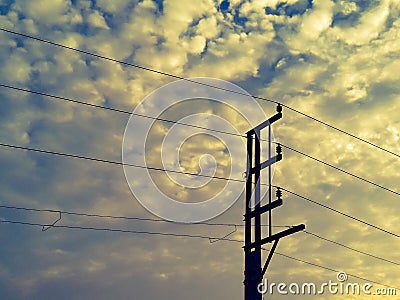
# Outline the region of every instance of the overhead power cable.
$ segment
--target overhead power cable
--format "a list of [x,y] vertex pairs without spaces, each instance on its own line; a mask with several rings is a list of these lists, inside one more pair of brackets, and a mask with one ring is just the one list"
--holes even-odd
[[400,193],[394,190],[381,185],[350,172],[335,166],[331,164],[321,160],[303,152],[286,145],[279,143],[282,147],[299,154],[317,162],[324,165],[334,169],[350,176],[369,184],[389,192],[396,195],[400,196]]
[[307,230],[304,230],[303,232],[314,237],[336,245],[358,253],[389,263],[400,266],[400,263],[384,258],[371,254],[367,252],[362,251],[338,242],[321,236],[317,234],[311,232]]
[[[36,212],[59,213],[65,215],[69,215],[85,217],[101,218],[112,219],[129,220],[134,221],[136,220],[141,221],[145,221],[167,223],[171,223],[176,224],[176,222],[168,220],[152,218],[136,217],[123,216],[109,215],[89,213],[75,212],[68,211],[55,209],[44,209],[24,207],[7,205],[0,205],[0,208]],[[192,224],[184,224],[187,225],[196,225],[219,226],[225,226],[229,227],[233,226],[242,227],[245,225],[243,224],[229,223],[219,223],[201,222],[197,222]],[[291,226],[276,225],[272,225],[272,227],[281,228],[286,228]],[[264,224],[261,226],[269,226],[268,224]]]
[[[211,240],[215,239],[230,242],[244,243],[242,240],[227,238],[222,238],[202,235],[182,234],[166,232],[145,231],[139,230],[115,229],[115,228],[75,226],[53,224],[55,225],[51,225],[52,228],[57,228],[81,230],[100,231],[104,231],[112,233],[144,234],[151,235],[170,236],[177,237],[194,238]],[[337,273],[338,271],[332,268],[317,264],[282,253],[278,252],[275,252],[277,255],[316,267],[331,271]],[[28,222],[18,221],[4,220],[0,219],[0,223],[38,227],[50,226],[47,224]],[[353,274],[347,273],[348,275],[358,279],[363,280],[370,283],[374,283],[383,286],[391,288],[396,288],[386,284],[382,283],[366,278],[361,277]],[[267,252],[269,249],[262,248]]]
[[[288,258],[306,264],[323,269],[337,273],[341,272],[340,271],[332,268],[321,265],[307,261],[301,259],[295,258],[285,254],[277,252],[273,252],[276,254],[280,256]],[[352,274],[346,272],[346,274],[353,277],[369,283],[373,283],[390,288],[395,288],[392,286],[375,281],[372,280],[358,275]],[[268,249],[264,249],[262,250],[266,250]],[[396,288],[396,289],[400,289],[398,288]]]
[[[34,40],[51,45],[80,53],[101,59],[128,66],[136,68],[154,73],[173,78],[183,80],[197,84],[217,89],[224,91],[241,95],[249,97],[250,94],[223,88],[200,82],[180,76],[158,70],[140,65],[119,60],[102,55],[83,50],[47,40],[42,38],[32,36],[32,35],[25,34],[0,27],[0,30],[4,32]],[[367,144],[380,150],[400,158],[400,154],[396,153],[371,142],[339,128],[300,111],[278,101],[258,96],[250,95],[252,97],[258,100],[279,104],[284,107],[288,109],[323,125],[342,133]]]
[[[127,111],[109,107],[89,103],[77,100],[45,93],[3,84],[0,84],[0,88],[1,87],[7,88],[39,95],[47,97],[70,102],[88,106],[91,107],[103,109],[126,114],[131,114],[135,116],[176,124],[184,126],[216,132],[228,135],[236,136],[244,138],[248,138],[246,136],[239,134],[210,128],[167,119],[163,118],[155,117],[150,116],[133,112],[131,113]],[[319,163],[329,167],[360,180],[369,184],[387,191],[396,195],[400,196],[400,193],[394,190],[381,185],[350,172],[335,166],[303,152],[292,147],[286,145],[279,142],[271,141],[271,143],[278,144],[287,149],[294,152],[306,157]],[[261,141],[268,142],[268,140],[260,139]]]
[[280,187],[280,189],[292,195],[317,205],[334,212],[343,216],[368,226],[375,229],[386,233],[395,237],[400,238],[400,235],[392,232],[385,229],[372,224],[372,223],[367,222],[360,219],[352,216],[348,214],[342,212],[338,210],[306,197],[287,189],[282,187]]
[[209,178],[213,179],[226,180],[237,182],[244,182],[243,180],[239,179],[228,178],[219,176],[213,176],[189,172],[170,170],[155,167],[143,166],[135,164],[124,163],[122,162],[109,160],[98,158],[86,156],[67,153],[46,150],[28,147],[20,146],[13,145],[0,142],[0,146],[10,148],[29,151],[35,152],[52,155],[61,156],[78,159],[111,164],[118,165],[126,166],[156,171],[167,171],[172,173],[181,174],[192,176],[196,176]]
[[60,100],[74,103],[87,106],[116,112],[140,117],[169,123],[176,124],[189,127],[196,128],[219,133],[235,136],[246,138],[246,136],[237,133],[229,132],[224,131],[210,128],[182,122],[178,121],[175,121],[163,118],[150,116],[143,114],[138,113],[105,106],[94,104],[73,99],[65,97],[54,95],[47,93],[36,91],[30,89],[22,88],[4,84],[0,84],[0,87],[16,90],[20,91],[39,95]]
[[[52,151],[45,150],[28,147],[12,145],[10,144],[0,143],[0,146],[11,148],[41,153],[53,155],[61,156],[92,161],[117,165],[122,165],[144,169],[166,172],[171,172],[179,174],[183,174],[193,176],[197,176],[221,180],[238,182],[245,183],[245,180],[241,179],[227,178],[228,177],[206,175],[188,172],[179,171],[163,169],[163,168],[150,167],[133,164],[125,164],[122,162],[108,160],[85,156]],[[323,204],[300,195],[285,188],[279,187],[281,189],[295,196],[310,202],[314,204],[335,212],[341,215],[368,226],[396,237],[400,238],[400,235],[387,230],[347,214]],[[278,188],[278,186],[272,185],[270,186]],[[267,184],[260,184],[267,187]]]
[[[0,208],[12,210],[19,210],[33,212],[58,213],[64,215],[69,215],[82,217],[95,218],[115,219],[119,220],[140,221],[145,221],[163,223],[176,224],[175,222],[163,219],[136,217],[123,216],[109,215],[90,213],[75,212],[55,209],[46,209],[23,207],[19,206],[5,205],[0,205]],[[314,233],[307,230],[303,231],[303,232],[314,237],[347,249],[357,253],[365,255],[382,261],[396,265],[400,265],[400,263],[377,256],[354,248],[350,247],[346,245]],[[228,223],[222,223],[199,222],[191,224],[185,224],[185,226],[190,225],[202,225],[220,227],[244,227],[244,224]],[[289,228],[292,226],[272,225],[272,227],[277,228]],[[260,226],[270,226],[267,224],[263,224]]]
[[[99,58],[113,61],[114,62],[127,65],[174,78],[185,80],[230,92],[241,94],[247,96],[247,94],[233,91],[198,82],[174,75],[149,68],[124,62],[70,47],[41,39],[0,28],[0,30],[40,41],[79,52]],[[400,155],[368,141],[320,120],[281,103],[281,105],[295,112],[349,136],[400,158]],[[83,229],[119,232],[168,235],[198,238],[203,238],[212,239],[212,237],[195,235],[153,232],[130,231],[108,228],[96,228],[73,226],[69,226],[55,225],[54,227],[77,229]],[[399,193],[341,169],[287,146],[281,145],[288,149],[294,151],[340,171],[393,193],[400,195]],[[389,262],[393,262],[355,249],[330,240],[309,232],[305,232],[319,238],[334,243],[338,245],[363,254]],[[336,272],[336,270],[298,259],[292,257],[281,253],[276,253],[279,255],[328,270]],[[45,226],[42,224],[38,224],[21,222],[7,221],[0,220],[1,222],[6,223],[40,226]],[[389,287],[390,286],[354,275],[348,274],[354,277],[374,283]],[[278,104],[280,102],[260,97],[252,96],[257,99]],[[161,171],[168,171],[160,168],[152,168],[134,165],[130,165],[134,167],[142,167],[147,169]],[[182,173],[187,175],[200,176],[198,174],[168,170],[170,172]],[[180,124],[179,122],[158,118],[155,119],[162,121]],[[220,131],[193,125],[188,126],[220,132]],[[234,242],[243,242],[238,240],[216,238],[216,239]],[[90,159],[101,162],[114,163],[110,161],[92,158]],[[43,150],[38,152],[50,154],[57,154],[54,152]],[[106,109],[124,113],[129,113],[121,110],[110,108]],[[65,156],[76,158],[83,158],[78,156],[70,154],[65,154]],[[212,178],[238,181],[230,178],[214,177]],[[297,196],[299,195],[284,189],[282,189]],[[206,225],[217,225],[219,224],[203,223]],[[97,215],[83,214],[87,216],[95,216]],[[86,105],[92,106],[96,105],[86,103]],[[368,222],[363,224],[371,226]],[[310,199],[300,196],[302,198],[310,200]],[[358,218],[353,220],[361,221]],[[189,125],[182,123],[181,125]],[[379,229],[377,226],[373,228]]]
[[156,235],[169,236],[180,237],[197,238],[210,240],[211,239],[216,239],[225,241],[238,242],[243,242],[240,240],[238,240],[227,238],[214,237],[201,235],[183,234],[174,233],[166,232],[157,232],[137,230],[119,229],[114,228],[96,227],[91,227],[68,225],[52,224],[48,224],[28,222],[7,220],[1,220],[0,218],[0,223],[18,224],[20,225],[37,226],[44,227],[48,226],[52,228],[76,229],[81,230],[103,231],[124,233],[141,234]]

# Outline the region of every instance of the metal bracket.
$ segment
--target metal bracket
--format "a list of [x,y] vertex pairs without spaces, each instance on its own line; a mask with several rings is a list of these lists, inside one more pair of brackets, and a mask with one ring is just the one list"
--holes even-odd
[[246,244],[243,248],[247,249],[251,249],[256,248],[270,242],[275,241],[279,239],[297,232],[301,231],[305,229],[305,225],[304,224],[300,224],[300,225],[293,226],[288,229],[282,231],[262,239],[261,240],[260,242],[254,242],[246,246]]
[[271,260],[275,250],[279,241],[279,239],[276,239],[271,249],[270,250],[268,257],[262,270],[260,281],[261,281],[265,274],[268,266]]
[[210,236],[209,240],[210,244],[217,242],[221,240],[223,240],[237,231],[237,225],[232,225],[234,226],[234,230],[231,232],[222,237],[218,238],[211,238]]
[[54,225],[62,219],[62,213],[63,212],[59,211],[59,218],[56,220],[50,225],[42,225],[42,231],[46,231],[52,227],[54,227]]

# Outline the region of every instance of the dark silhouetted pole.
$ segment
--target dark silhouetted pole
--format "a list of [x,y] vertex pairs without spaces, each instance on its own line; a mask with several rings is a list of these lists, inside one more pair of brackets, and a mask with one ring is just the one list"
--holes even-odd
[[[271,124],[282,118],[282,107],[278,105],[276,114],[264,122],[247,132],[247,157],[245,215],[245,246],[244,244],[245,260],[244,282],[245,290],[245,300],[262,300],[262,294],[258,292],[257,286],[261,283],[278,243],[279,239],[286,236],[305,229],[305,225],[301,224],[275,234],[272,233],[272,210],[282,205],[283,202],[281,198],[282,194],[281,190],[278,188],[276,193],[277,199],[272,202],[272,165],[282,159],[282,147],[278,144],[276,148],[276,156],[271,157],[272,135]],[[268,167],[268,182],[269,186],[268,195],[268,203],[262,206],[260,202],[260,176],[261,170]],[[268,126],[268,159],[261,163],[261,154],[260,131]],[[273,244],[263,268],[261,266],[261,247],[266,243],[273,243]],[[262,239],[261,222],[261,215],[268,211],[268,236]],[[254,220],[254,226],[251,225]]]

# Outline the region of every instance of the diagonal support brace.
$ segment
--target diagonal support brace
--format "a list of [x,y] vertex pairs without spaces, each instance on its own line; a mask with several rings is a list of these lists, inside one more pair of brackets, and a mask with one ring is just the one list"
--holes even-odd
[[265,274],[269,264],[271,260],[276,248],[279,241],[279,239],[276,239],[271,249],[270,250],[268,257],[266,261],[262,270],[260,281],[261,281]]
[[59,218],[52,223],[53,224],[47,225],[42,225],[42,231],[46,231],[51,228],[55,226],[54,225],[62,219],[62,213],[63,212],[59,211]]

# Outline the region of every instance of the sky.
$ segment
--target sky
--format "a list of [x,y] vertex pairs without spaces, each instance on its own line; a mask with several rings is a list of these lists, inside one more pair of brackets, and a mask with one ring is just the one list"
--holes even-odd
[[[283,147],[283,160],[275,165],[273,184],[390,232],[384,232],[284,191],[284,205],[273,211],[273,224],[279,226],[306,225],[306,231],[281,239],[266,276],[271,283],[337,282],[336,271],[347,272],[349,282],[363,283],[372,281],[399,288],[400,243],[398,226],[400,219],[399,194],[400,112],[400,2],[396,0],[367,1],[239,0],[225,1],[201,0],[194,2],[174,0],[157,1],[99,0],[0,0],[0,27],[127,63],[123,64],[9,33],[0,30],[0,191],[0,299],[243,299],[243,243],[209,239],[200,237],[223,237],[232,232],[230,239],[243,240],[243,226],[169,223],[147,209],[140,202],[157,203],[151,188],[157,186],[158,192],[182,203],[201,202],[218,195],[220,202],[235,200],[225,211],[206,222],[222,224],[243,224],[244,202],[243,194],[231,198],[233,192],[245,188],[242,181],[227,187],[227,181],[160,172],[113,164],[5,147],[4,144],[122,162],[124,144],[131,153],[129,163],[144,162],[147,166],[242,180],[247,157],[243,153],[244,138],[213,133],[123,113],[16,90],[11,87],[44,93],[110,108],[199,125],[215,129],[236,130],[241,136],[259,121],[276,113],[276,104],[265,99],[283,103],[283,118],[273,124],[275,141],[358,176],[354,177]],[[201,78],[215,78],[210,82],[246,91],[259,99],[222,92],[222,102],[196,98],[161,109],[167,98],[179,97],[180,87],[166,93],[159,87],[175,85],[178,78]],[[98,228],[130,231],[125,232],[60,228],[51,228],[9,223],[51,224],[59,218],[58,212],[9,209],[4,206],[137,218],[131,220],[77,215],[63,213],[56,226]],[[397,297],[370,295],[325,295],[290,295],[295,299],[393,299]],[[368,141],[393,153],[374,147],[315,121],[286,107],[292,108]],[[193,235],[198,237],[145,234],[137,231]],[[264,299],[288,298],[276,292]],[[130,122],[135,122],[132,131],[124,132]],[[382,187],[378,187],[358,179],[361,177]],[[159,74],[133,65],[163,72]],[[148,127],[147,136],[138,135]],[[373,283],[373,290],[384,286]],[[268,182],[263,171],[262,182]]]

